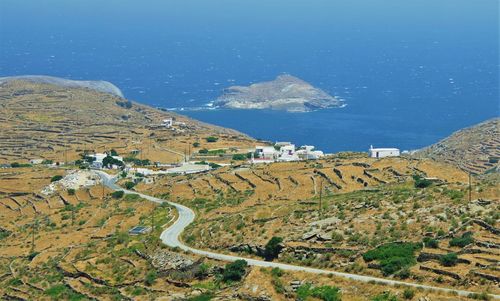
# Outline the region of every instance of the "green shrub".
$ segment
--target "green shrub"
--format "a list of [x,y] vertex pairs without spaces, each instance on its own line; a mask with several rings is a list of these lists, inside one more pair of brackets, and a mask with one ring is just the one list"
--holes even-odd
[[428,180],[417,175],[414,175],[413,178],[415,183],[414,184],[415,188],[424,188],[428,187],[432,185],[432,181]]
[[297,300],[306,300],[310,297],[317,298],[324,301],[341,301],[341,296],[340,289],[336,287],[330,286],[322,286],[313,288],[310,284],[305,284],[300,286],[297,290]]
[[210,137],[206,137],[205,140],[209,143],[213,143],[218,141],[218,138],[213,136],[208,136]]
[[244,154],[235,154],[232,156],[232,160],[238,161],[242,161],[247,160],[247,156]]
[[398,301],[398,299],[396,296],[389,292],[385,292],[383,293],[378,295],[372,298],[371,301]]
[[210,293],[202,293],[202,294],[197,296],[191,297],[185,300],[190,301],[208,301],[212,299],[213,297],[214,296]]
[[61,175],[56,175],[51,178],[51,182],[55,182],[60,180],[64,177]]
[[122,190],[118,191],[114,191],[111,195],[114,199],[121,199],[124,195],[124,191],[120,191]]
[[488,293],[484,292],[480,293],[473,293],[469,294],[469,298],[477,300],[481,300],[488,301],[492,299],[490,295]]
[[468,232],[466,232],[460,237],[455,237],[450,240],[449,245],[452,247],[462,247],[462,248],[474,242],[474,240],[472,236],[472,233]]
[[194,142],[193,144],[193,148],[194,147],[196,148],[200,146],[200,143],[198,142]]
[[151,286],[156,280],[158,275],[157,274],[156,270],[151,270],[146,274],[145,279],[145,281],[146,285]]
[[283,238],[279,237],[272,237],[268,242],[265,247],[264,254],[265,259],[269,261],[271,261],[276,258],[279,254],[282,248],[281,244],[283,240]]
[[423,242],[424,243],[426,247],[431,248],[438,248],[439,246],[439,241],[430,237],[424,237]]
[[409,300],[413,299],[415,295],[415,291],[414,290],[410,288],[406,288],[403,292],[403,298],[407,300]]
[[198,152],[201,154],[208,154],[209,150],[208,152],[208,149],[204,148],[205,149],[200,149]]
[[23,163],[13,162],[15,163],[11,163],[11,167],[14,168],[30,167],[32,166],[31,164]]
[[129,190],[133,188],[136,184],[134,182],[130,181],[124,183],[125,188]]
[[225,282],[236,281],[240,281],[246,273],[246,269],[248,265],[246,261],[244,260],[236,260],[236,261],[232,263],[226,264],[222,277],[222,280]]
[[416,260],[414,255],[415,251],[421,248],[421,245],[416,243],[390,243],[378,247],[363,254],[363,259],[367,262],[377,260],[380,264],[382,273],[386,276],[393,274],[398,271],[404,268],[408,268],[416,263]]
[[75,189],[70,189],[72,188],[68,189],[67,188],[68,195],[75,195],[76,192]]
[[442,255],[439,260],[442,265],[445,266],[449,267],[454,266],[456,265],[458,261],[458,257],[456,253],[447,253],[449,254]]

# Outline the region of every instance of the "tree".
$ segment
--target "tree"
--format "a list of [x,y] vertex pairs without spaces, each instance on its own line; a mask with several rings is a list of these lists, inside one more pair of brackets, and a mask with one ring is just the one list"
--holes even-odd
[[67,188],[68,195],[75,195],[76,192],[75,189],[69,188],[68,190]]
[[268,242],[265,247],[264,254],[264,256],[267,261],[271,261],[276,258],[279,254],[282,248],[281,244],[283,240],[283,238],[279,237],[272,237]]
[[200,146],[200,143],[198,142],[194,142],[193,144],[193,148],[194,147],[196,148]]
[[210,143],[213,143],[218,141],[218,138],[213,136],[208,136],[210,137],[206,137],[205,140]]
[[134,182],[130,181],[124,183],[125,188],[129,190],[133,188],[136,184]]
[[222,280],[225,282],[236,281],[240,281],[246,273],[246,269],[248,265],[246,261],[244,260],[236,260],[235,262],[227,264],[225,267],[222,277]]
[[118,156],[118,154],[116,150],[115,149],[111,149],[110,151],[110,155],[113,156]]
[[122,166],[124,165],[123,162],[108,155],[104,158],[102,163],[104,167],[109,167],[113,165]]
[[121,199],[124,195],[124,191],[120,191],[122,190],[118,191],[115,191],[111,194],[114,199]]

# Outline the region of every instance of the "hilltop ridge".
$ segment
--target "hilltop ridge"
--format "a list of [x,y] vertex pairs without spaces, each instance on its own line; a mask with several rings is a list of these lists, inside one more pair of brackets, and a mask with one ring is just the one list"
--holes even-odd
[[432,145],[417,151],[415,154],[418,157],[428,157],[433,159],[443,161],[455,165],[468,172],[478,174],[499,169],[500,149],[500,137],[499,132],[500,122],[500,118],[494,118],[476,125],[457,131],[448,137]]
[[111,83],[107,81],[101,81],[103,80],[95,81],[71,80],[57,77],[41,75],[25,75],[21,76],[0,77],[0,84],[7,82],[20,80],[22,81],[36,83],[46,84],[50,84],[61,87],[74,88],[85,88],[99,92],[107,93],[123,98],[124,96],[122,92],[118,87]]

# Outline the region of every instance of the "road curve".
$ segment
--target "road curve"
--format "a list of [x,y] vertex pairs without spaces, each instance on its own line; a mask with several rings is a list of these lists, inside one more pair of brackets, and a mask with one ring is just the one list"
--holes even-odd
[[[263,267],[277,267],[284,270],[293,271],[299,271],[320,274],[330,274],[344,278],[362,282],[374,282],[389,285],[400,285],[430,290],[457,294],[461,296],[468,296],[477,292],[439,287],[375,277],[314,268],[267,261],[237,256],[223,254],[192,248],[182,243],[179,238],[186,227],[194,221],[195,215],[194,211],[187,207],[176,203],[164,200],[134,191],[126,190],[116,184],[116,178],[101,171],[97,171],[106,186],[114,190],[121,190],[128,194],[136,194],[145,199],[157,203],[167,203],[175,207],[178,212],[178,218],[176,222],[162,232],[160,238],[164,244],[170,247],[177,247],[186,251],[213,259],[232,262],[241,259],[247,261],[248,265]],[[500,299],[500,295],[490,294],[493,299]]]

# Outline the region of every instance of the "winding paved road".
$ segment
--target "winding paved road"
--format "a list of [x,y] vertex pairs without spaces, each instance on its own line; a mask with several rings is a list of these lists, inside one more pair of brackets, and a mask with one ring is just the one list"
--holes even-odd
[[[475,292],[448,288],[438,287],[414,283],[362,275],[346,273],[329,270],[319,269],[294,265],[259,260],[237,256],[223,254],[192,248],[182,243],[179,238],[186,227],[194,221],[195,215],[194,211],[185,206],[133,191],[126,190],[116,184],[117,179],[101,171],[98,171],[105,185],[114,190],[122,190],[127,194],[137,194],[147,200],[157,203],[161,203],[166,202],[177,209],[179,216],[176,222],[162,232],[160,237],[163,243],[170,247],[177,247],[186,251],[213,259],[232,262],[241,259],[247,261],[248,265],[263,267],[277,267],[284,270],[293,271],[300,271],[318,274],[330,274],[352,280],[363,282],[375,282],[390,285],[399,285],[457,294],[461,296],[467,296]],[[500,295],[490,294],[493,299],[500,299]]]

